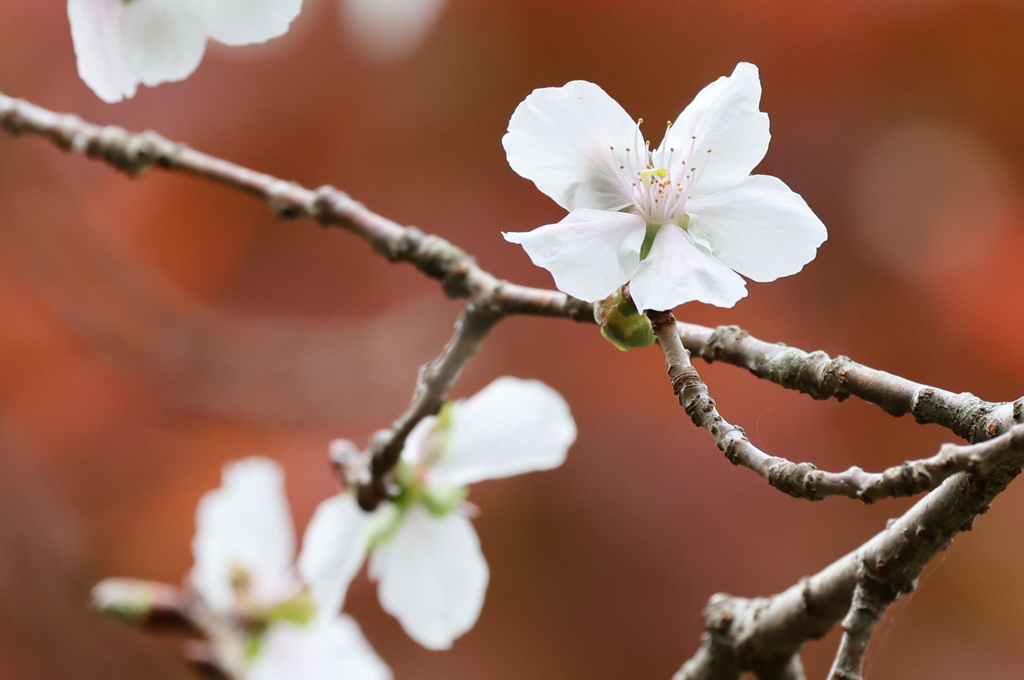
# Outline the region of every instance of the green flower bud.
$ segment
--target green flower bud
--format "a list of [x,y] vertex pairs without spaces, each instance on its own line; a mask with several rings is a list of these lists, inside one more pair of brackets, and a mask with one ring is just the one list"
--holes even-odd
[[632,301],[624,296],[621,289],[594,305],[595,319],[600,326],[602,335],[620,350],[627,351],[633,348],[648,347],[654,343],[655,337],[650,321],[645,314],[640,314]]
[[129,578],[111,578],[101,582],[94,587],[91,594],[93,606],[106,616],[123,625],[149,629],[190,630],[192,625],[187,612],[183,594],[178,588],[165,584]]

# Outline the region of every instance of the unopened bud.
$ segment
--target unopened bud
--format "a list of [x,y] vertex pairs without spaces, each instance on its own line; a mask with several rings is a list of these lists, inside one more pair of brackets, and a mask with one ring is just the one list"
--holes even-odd
[[650,321],[646,315],[639,313],[631,299],[620,289],[604,300],[595,303],[594,310],[595,319],[600,326],[602,335],[620,350],[627,351],[633,348],[648,347],[654,343],[655,337]]
[[187,612],[186,598],[180,589],[166,584],[127,578],[111,578],[98,583],[91,592],[93,606],[105,615],[122,624],[146,629],[151,632],[163,631],[193,634],[197,632]]

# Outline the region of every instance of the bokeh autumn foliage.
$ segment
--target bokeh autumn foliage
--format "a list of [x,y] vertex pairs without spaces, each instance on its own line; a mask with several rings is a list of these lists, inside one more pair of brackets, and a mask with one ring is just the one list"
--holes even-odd
[[[105,106],[77,79],[63,3],[0,2],[0,91],[96,122],[155,129],[169,138],[312,187],[330,182],[389,217],[454,240],[498,276],[549,287],[549,277],[499,234],[558,220],[563,211],[508,168],[499,142],[513,108],[531,89],[583,78],[599,83],[629,111],[652,121],[672,119],[700,88],[744,59],[759,65],[774,139],[762,168],[800,192],[830,228],[831,238],[803,273],[773,284],[751,284],[751,295],[729,311],[688,304],[677,313],[688,322],[740,324],[762,338],[849,356],[919,381],[999,401],[1024,394],[1024,4],[1010,0],[749,0],[697,1],[455,0],[425,45],[407,60],[379,64],[347,50],[333,1],[311,0],[290,35],[262,47],[212,50],[196,74],[184,83],[144,90],[130,103]],[[330,438],[364,439],[399,414],[411,394],[417,366],[440,351],[458,312],[435,285],[407,266],[387,264],[352,236],[304,222],[277,223],[260,203],[203,182],[156,171],[134,181],[35,139],[0,136],[0,678],[189,678],[173,647],[114,627],[85,610],[89,586],[104,576],[125,575],[179,582],[189,566],[194,507],[226,461],[258,453],[283,462],[299,528],[336,485],[325,459]],[[747,471],[730,466],[673,402],[657,349],[620,354],[591,327],[534,318],[504,322],[471,363],[455,394],[466,397],[502,373],[543,379],[570,400],[581,434],[560,470],[483,484],[472,493],[493,578],[481,621],[447,653],[418,648],[377,605],[372,585],[360,577],[347,606],[399,678],[667,678],[697,646],[702,604],[717,590],[750,596],[774,593],[859,545],[909,504],[899,500],[868,507],[841,498],[813,504],[784,497]],[[890,613],[868,656],[873,679],[1019,677],[1024,661],[1024,544],[1018,537],[1024,493],[1013,486]],[[699,365],[723,413],[768,451],[835,470],[855,464],[873,470],[932,453],[949,435],[858,403],[816,403],[723,365]],[[806,651],[809,677],[825,675],[835,637]]]

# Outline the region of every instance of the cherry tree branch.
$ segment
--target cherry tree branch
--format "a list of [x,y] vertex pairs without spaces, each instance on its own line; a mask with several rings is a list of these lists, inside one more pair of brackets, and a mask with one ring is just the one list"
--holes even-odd
[[[311,217],[328,226],[341,226],[368,242],[377,253],[392,261],[407,261],[439,281],[450,297],[470,297],[478,313],[493,315],[495,323],[507,314],[529,314],[593,322],[592,305],[558,292],[508,284],[481,269],[470,255],[445,240],[396,223],[369,210],[332,186],[313,190],[202,153],[148,131],[137,135],[115,126],[98,126],[0,94],[0,125],[15,134],[28,133],[44,136],[62,148],[104,161],[130,175],[138,175],[153,165],[209,179],[263,199],[279,218]],[[757,376],[821,399],[857,396],[895,415],[912,414],[920,422],[941,424],[972,442],[1004,432],[1024,411],[1024,399],[1011,403],[990,403],[966,393],[958,394],[923,385],[858,364],[849,359],[763,342],[732,325],[713,329],[679,322],[677,327],[681,343],[706,361],[720,360],[747,368]],[[872,474],[855,467],[840,473],[821,472],[808,463],[794,463],[753,448],[741,430],[722,419],[704,388],[699,401],[712,409],[697,415],[710,428],[717,428],[716,442],[733,462],[748,466],[778,488],[797,497],[820,498],[830,494],[856,497],[868,502],[887,497],[911,495],[931,489],[954,472],[975,468],[979,463],[974,452],[944,450],[935,456]],[[436,389],[419,389],[410,410],[390,428],[379,433],[371,444],[373,493],[364,490],[364,503],[369,507],[382,497],[384,477],[394,464],[409,431],[423,416],[437,411],[437,395],[444,395],[451,381]]]
[[375,252],[391,261],[409,262],[427,275],[440,281],[447,295],[453,298],[470,298],[481,301],[502,314],[525,314],[566,318],[593,323],[592,305],[559,292],[522,286],[502,281],[480,268],[472,257],[446,240],[394,222],[373,212],[338,189],[327,186],[314,190],[194,150],[182,143],[169,141],[155,132],[132,133],[117,126],[96,126],[70,114],[58,114],[25,101],[8,97],[0,93],[0,126],[14,134],[35,134],[50,140],[60,148],[102,161],[131,176],[137,176],[154,166],[204,178],[247,193],[265,201],[277,217],[283,219],[310,217],[324,225],[344,228],[367,242]]
[[[731,462],[744,465],[792,496],[814,499],[836,494],[869,501],[930,491],[906,513],[865,544],[813,576],[772,597],[748,599],[721,594],[712,597],[704,611],[706,633],[698,652],[676,673],[675,680],[737,680],[749,670],[764,680],[804,680],[799,651],[805,642],[822,636],[845,616],[844,635],[831,676],[836,680],[859,678],[871,632],[889,602],[914,588],[923,567],[982,512],[1019,472],[1024,461],[1024,399],[1000,404],[923,385],[840,358],[764,342],[731,325],[714,329],[677,322],[670,312],[649,315],[667,362],[674,392],[693,422],[708,431]],[[439,412],[448,391],[490,330],[507,315],[526,314],[593,322],[593,306],[555,291],[524,287],[502,281],[480,268],[472,257],[444,239],[385,219],[331,186],[314,190],[201,153],[149,131],[137,135],[115,126],[101,127],[0,94],[0,126],[13,133],[39,134],[64,149],[99,159],[132,176],[154,166],[202,177],[258,197],[281,219],[306,217],[351,231],[389,261],[409,263],[440,282],[449,297],[470,299],[440,357],[422,367],[411,405],[391,427],[374,434],[357,470],[338,461],[365,509],[371,509],[388,496],[388,480],[411,430],[425,417]],[[767,454],[751,444],[742,429],[724,420],[690,360],[690,351],[709,362],[719,360],[749,369],[754,375],[819,399],[859,397],[896,416],[911,414],[919,422],[940,424],[972,443],[963,446],[945,445],[936,455],[870,474],[856,467],[836,474]]]
[[[996,412],[1024,421],[1019,400],[1013,404],[990,404],[974,397],[954,394],[921,386],[874,369],[868,369],[847,359],[831,360],[823,353],[811,353],[755,340],[735,327],[722,327],[709,334],[701,348],[691,337],[707,329],[677,323],[671,312],[650,313],[653,329],[665,356],[674,393],[694,424],[707,430],[730,462],[751,469],[776,488],[794,497],[815,500],[834,495],[858,498],[868,503],[884,498],[915,495],[933,489],[954,474],[965,471],[986,474],[999,465],[1024,460],[1024,425],[1009,425],[991,417]],[[1004,432],[990,441],[967,446],[945,445],[931,458],[906,462],[879,473],[869,473],[856,466],[838,474],[817,469],[808,462],[794,463],[782,457],[770,455],[752,444],[742,429],[723,419],[705,384],[690,361],[690,351],[683,345],[681,329],[690,330],[691,346],[699,346],[710,362],[731,337],[734,344],[745,342],[749,345],[728,355],[747,364],[756,375],[792,386],[802,386],[809,394],[826,394],[818,386],[831,379],[827,368],[839,361],[844,371],[860,375],[855,388],[871,396],[870,385],[880,383],[893,387],[885,395],[899,391],[911,399],[923,392],[932,395],[937,406],[928,411],[953,429],[958,428],[979,439],[985,439],[997,432]],[[964,416],[964,402],[971,403],[970,416]],[[984,428],[978,425],[979,417],[986,419]]]
[[[507,314],[529,314],[593,322],[592,305],[558,292],[521,286],[502,281],[480,268],[472,257],[444,239],[396,223],[369,210],[332,186],[313,190],[202,153],[151,132],[134,134],[115,126],[101,127],[0,94],[0,125],[14,134],[29,133],[43,136],[64,149],[99,159],[132,176],[154,166],[180,171],[217,182],[263,199],[279,218],[312,217],[326,226],[340,226],[359,236],[390,261],[407,261],[440,282],[449,297],[471,297],[475,315],[492,315],[494,324]],[[912,414],[919,422],[940,424],[971,441],[981,441],[1005,431],[1024,414],[1024,398],[1013,403],[989,403],[967,393],[957,394],[920,384],[837,357],[761,341],[732,325],[714,329],[678,322],[677,328],[681,344],[708,362],[720,360],[747,368],[755,375],[819,399],[857,396],[895,415]],[[906,463],[880,473],[867,473],[856,467],[840,473],[830,473],[764,453],[751,445],[741,430],[720,417],[698,376],[689,390],[703,393],[697,401],[712,410],[691,414],[711,428],[717,428],[716,442],[733,462],[746,465],[780,489],[794,496],[815,499],[830,495],[856,497],[868,502],[887,497],[913,495],[933,488],[952,473],[975,469],[985,457],[1012,456],[1021,439],[1013,436],[986,453],[945,448],[932,458]],[[377,434],[371,443],[372,467],[371,486],[360,485],[367,508],[383,498],[384,478],[396,461],[408,433],[421,418],[434,412],[458,373],[457,369],[446,379],[435,381],[436,388],[420,384],[410,409],[390,428]],[[676,367],[687,376],[697,375],[688,360]]]
[[886,412],[897,417],[910,414],[921,424],[940,424],[971,443],[987,439],[1007,430],[1013,423],[1024,421],[1024,397],[1014,402],[986,402],[969,393],[955,393],[914,382],[886,372],[864,366],[844,356],[833,358],[821,351],[808,352],[779,343],[769,343],[755,338],[737,326],[721,326],[715,329],[679,322],[677,326],[682,343],[692,353],[708,362],[721,361],[747,369],[755,376],[807,394],[816,399],[836,398],[841,401],[854,396],[879,406]]
[[763,679],[778,677],[777,669],[791,664],[805,642],[822,637],[848,612],[854,592],[865,565],[869,565],[875,581],[893,592],[899,593],[912,591],[924,566],[950,543],[959,532],[970,529],[976,516],[988,510],[992,501],[1021,471],[1019,464],[1007,464],[994,468],[986,477],[960,473],[949,478],[869,541],[816,574],[771,597],[750,599],[721,594],[713,596],[704,610],[705,634],[698,652],[682,667],[672,680],[738,680],[744,670],[753,672]]
[[842,623],[844,633],[841,639],[833,665],[828,676],[829,680],[863,680],[863,667],[867,649],[872,633],[888,607],[900,593],[891,591],[884,582],[880,583],[872,574],[869,566],[865,565],[853,593],[849,610]]

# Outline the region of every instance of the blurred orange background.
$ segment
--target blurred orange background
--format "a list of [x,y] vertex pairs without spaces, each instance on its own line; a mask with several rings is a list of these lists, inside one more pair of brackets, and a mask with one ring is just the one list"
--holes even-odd
[[[918,381],[999,401],[1024,394],[1024,3],[971,0],[453,1],[423,45],[406,59],[380,63],[351,48],[334,0],[311,0],[286,38],[250,48],[212,48],[196,74],[114,106],[101,103],[77,77],[64,3],[0,3],[0,91],[93,121],[158,131],[201,150],[313,187],[333,183],[382,214],[453,240],[499,277],[546,287],[551,279],[499,234],[559,220],[562,210],[507,167],[500,141],[513,108],[533,89],[581,78],[597,82],[631,113],[651,121],[673,119],[699,89],[745,60],[759,65],[774,141],[759,171],[778,176],[802,195],[830,228],[830,238],[801,274],[770,284],[750,284],[750,296],[728,311],[687,304],[679,318],[702,324],[738,323],[763,339],[840,354]],[[109,624],[85,609],[90,586],[115,574],[179,583],[189,567],[194,508],[227,461],[260,453],[283,463],[298,531],[336,486],[325,456],[331,438],[365,439],[400,414],[411,394],[418,365],[438,354],[460,309],[410,266],[387,264],[351,235],[306,221],[278,224],[258,201],[198,180],[155,171],[135,181],[34,138],[0,135],[0,678],[189,678],[174,646]],[[590,326],[515,317],[494,331],[453,392],[466,397],[502,374],[543,379],[569,399],[581,433],[562,469],[476,485],[471,499],[483,509],[476,523],[493,576],[481,620],[449,653],[421,650],[378,606],[373,585],[360,576],[345,605],[400,680],[668,678],[698,646],[701,607],[714,592],[767,596],[820,569],[874,534],[909,502],[800,501],[785,497],[745,470],[731,466],[674,402],[657,348],[620,354]],[[920,589],[890,611],[868,654],[870,678],[1017,678],[1024,666],[1024,545],[1019,536],[1024,492],[1018,484],[927,570]],[[874,470],[933,453],[953,436],[855,401],[821,403],[758,381],[737,367],[699,365],[723,413],[768,451],[835,470],[856,464]],[[824,677],[838,639],[834,634],[804,652],[809,677]]]

